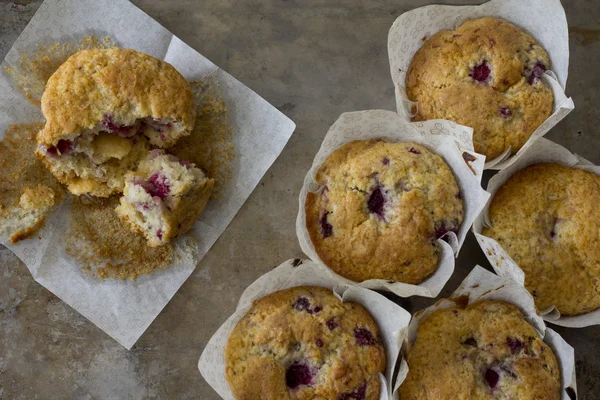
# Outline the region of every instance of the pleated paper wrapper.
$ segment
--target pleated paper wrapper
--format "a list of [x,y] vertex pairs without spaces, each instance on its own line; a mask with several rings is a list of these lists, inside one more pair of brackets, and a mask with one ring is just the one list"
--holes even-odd
[[[454,271],[455,259],[473,222],[487,202],[489,195],[481,186],[481,180],[484,167],[485,157],[474,152],[472,140],[472,129],[444,120],[435,120],[411,123],[394,112],[381,110],[369,110],[342,114],[328,131],[314,160],[311,168],[306,175],[299,197],[299,209],[296,225],[296,232],[303,252],[341,284],[354,285],[372,289],[390,291],[402,297],[416,296],[433,297],[438,295]],[[459,186],[465,206],[465,217],[457,235],[453,232],[447,233],[445,237],[448,241],[437,239],[442,249],[437,270],[429,277],[417,285],[378,279],[367,280],[359,283],[347,279],[331,270],[319,257],[310,238],[306,225],[305,201],[308,193],[318,191],[319,187],[315,180],[315,175],[319,167],[328,156],[344,144],[356,140],[365,140],[374,138],[383,138],[398,142],[414,142],[422,145],[441,156],[453,172]],[[473,157],[475,161],[465,161]]]
[[511,156],[509,150],[492,160],[487,160],[486,169],[503,169],[516,162],[533,143],[545,134],[574,109],[574,102],[565,93],[568,72],[569,58],[568,27],[565,12],[559,0],[492,0],[479,6],[463,6],[431,5],[414,9],[400,15],[395,21],[388,34],[388,53],[392,78],[395,88],[397,108],[399,114],[409,121],[411,117],[411,107],[414,103],[408,99],[405,86],[406,73],[414,55],[424,42],[440,30],[454,30],[467,20],[489,16],[503,19],[525,30],[542,45],[549,55],[551,63],[551,70],[547,71],[543,77],[544,81],[550,86],[554,95],[554,105],[552,115],[542,123],[518,152]]
[[[600,167],[595,165],[561,146],[542,137],[519,160],[490,179],[488,186],[488,190],[493,196],[502,185],[513,175],[518,171],[532,164],[547,162],[556,163],[571,167],[580,168],[596,174],[600,176]],[[489,218],[489,208],[492,198],[491,198],[482,213],[474,222],[473,231],[478,242],[490,263],[498,275],[511,279],[524,286],[525,276],[523,271],[501,246],[493,239],[482,234],[483,228],[491,226],[491,222]],[[554,307],[539,311],[544,319],[557,325],[568,327],[583,327],[600,324],[600,309],[576,316],[561,316],[558,310]]]
[[[468,304],[482,300],[502,300],[516,305],[524,315],[526,320],[532,325],[546,344],[553,350],[560,368],[562,389],[561,400],[570,400],[567,390],[577,393],[576,383],[574,349],[557,333],[546,327],[542,318],[537,314],[532,296],[520,285],[511,280],[500,277],[479,266],[475,267],[451,296],[450,299],[464,296],[468,296]],[[405,379],[409,371],[409,367],[404,357],[407,350],[408,343],[414,343],[418,327],[421,321],[436,310],[457,306],[453,300],[441,299],[433,305],[414,314],[409,326],[406,336],[407,340],[403,345],[399,371],[395,386],[396,391]]]
[[330,289],[341,300],[345,302],[352,302],[362,305],[371,315],[379,328],[386,353],[386,368],[385,375],[380,376],[382,387],[379,400],[397,399],[397,394],[392,393],[392,376],[398,357],[401,345],[405,339],[406,329],[410,321],[410,314],[398,305],[375,292],[364,288],[342,285],[323,271],[318,265],[308,260],[304,261],[298,259],[287,261],[259,278],[246,289],[240,299],[236,310],[217,331],[209,341],[204,350],[199,361],[198,367],[203,377],[223,399],[230,400],[234,399],[226,379],[225,366],[225,350],[228,338],[238,322],[246,315],[251,306],[252,302],[276,291],[298,286],[316,286]]

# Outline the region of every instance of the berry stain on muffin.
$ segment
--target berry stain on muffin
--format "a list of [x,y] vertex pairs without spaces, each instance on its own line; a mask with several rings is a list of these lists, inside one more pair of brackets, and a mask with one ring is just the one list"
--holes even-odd
[[326,322],[326,324],[329,329],[329,330],[333,330],[339,326],[339,324],[332,318]]
[[291,389],[295,389],[302,385],[311,385],[313,378],[313,374],[310,367],[306,363],[296,362],[290,365],[286,371],[285,380],[286,378],[286,385]]
[[497,386],[500,376],[494,369],[490,368],[488,368],[485,372],[485,380],[490,388],[493,389]]
[[474,66],[469,75],[476,81],[480,83],[486,83],[490,76],[491,70],[486,60],[483,60],[482,62]]
[[353,392],[341,394],[338,399],[341,400],[365,400],[366,398],[366,392],[367,384],[365,383],[362,385],[354,391]]
[[374,345],[378,343],[378,341],[368,329],[363,327],[357,327],[354,331],[354,335],[358,344],[361,346],[369,346]]
[[333,232],[333,227],[327,220],[328,216],[330,213],[329,212],[325,212],[320,219],[320,225],[322,236],[325,238],[332,236]]
[[525,344],[520,340],[516,338],[508,337],[507,338],[507,345],[509,346],[511,354],[515,354],[519,352],[521,350],[525,348]]
[[499,108],[499,114],[505,119],[509,119],[512,117],[512,113],[511,109],[507,106],[505,106]]
[[530,85],[532,85],[536,82],[540,81],[543,75],[547,69],[545,64],[539,61],[537,61],[532,70],[525,71],[529,73],[528,80],[527,80]]
[[377,215],[382,219],[384,219],[383,213],[385,201],[384,195],[381,189],[381,186],[378,186],[371,194],[368,200],[368,208],[370,212]]

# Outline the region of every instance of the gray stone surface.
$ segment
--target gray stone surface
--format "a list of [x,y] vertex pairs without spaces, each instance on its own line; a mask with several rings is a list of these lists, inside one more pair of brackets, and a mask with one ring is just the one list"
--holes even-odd
[[[0,399],[215,399],[219,398],[200,376],[196,364],[206,342],[231,312],[245,287],[272,267],[289,258],[302,257],[294,229],[298,195],[302,180],[329,126],[344,111],[378,108],[393,109],[394,101],[386,50],[387,31],[396,17],[403,12],[429,2],[420,0],[309,0],[214,0],[198,2],[191,0],[133,0],[137,5],[193,47],[264,97],[295,121],[298,127],[288,145],[229,227],[189,279],[131,351],[127,351],[33,280],[25,266],[4,248],[0,249]],[[567,93],[573,97],[577,108],[547,136],[596,163],[600,163],[599,106],[600,73],[600,7],[596,0],[564,1],[571,30],[571,67]],[[597,399],[600,390],[600,327],[574,329],[554,328],[576,349],[579,399]],[[40,0],[0,1],[0,60],[40,5]],[[475,264],[489,265],[471,235],[457,260],[457,271],[442,295],[450,294]],[[431,299],[411,299],[400,301],[410,312],[433,303]],[[462,0],[451,3],[464,5],[475,1]]]

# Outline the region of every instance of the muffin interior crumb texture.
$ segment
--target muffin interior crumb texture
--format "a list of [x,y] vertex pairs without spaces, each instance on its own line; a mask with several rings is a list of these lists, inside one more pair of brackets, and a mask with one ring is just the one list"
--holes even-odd
[[[71,222],[68,235],[67,253],[81,264],[85,269],[101,278],[133,279],[153,271],[167,268],[174,260],[174,254],[179,254],[171,244],[155,248],[149,247],[144,237],[140,234],[132,233],[113,211],[118,203],[118,195],[107,199],[83,197],[74,199],[71,211]],[[209,77],[203,80],[191,82],[192,90],[196,99],[197,109],[195,128],[190,135],[181,139],[169,151],[180,158],[192,162],[203,169],[209,177],[216,178],[212,196],[218,199],[231,178],[231,163],[235,156],[235,149],[228,111],[217,83]]]
[[441,400],[495,399],[546,400],[559,400],[561,396],[561,384],[560,369],[552,349],[540,339],[536,330],[527,322],[519,309],[513,305],[503,301],[485,300],[472,303],[465,307],[459,306],[436,310],[420,322],[414,343],[409,346],[407,357],[409,372],[400,389],[400,399]]
[[0,235],[7,237],[13,242],[29,237],[42,227],[46,216],[64,199],[65,191],[59,183],[34,155],[36,145],[35,136],[44,123],[25,124],[11,125],[4,133],[3,139],[0,143],[0,168],[2,172],[0,176]]
[[386,360],[381,336],[376,325],[367,310],[355,303],[343,303],[328,289],[316,287],[301,286],[275,292],[255,301],[251,309],[238,323],[229,337],[225,353],[226,377],[236,399],[286,400],[316,399],[339,400],[378,400],[381,389],[379,374],[385,371]]
[[496,240],[525,273],[525,286],[532,294],[539,309],[544,310],[553,305],[564,315],[576,315],[600,308],[600,209],[597,202],[600,197],[600,176],[584,170],[550,163],[533,164],[514,174],[494,195],[488,214],[493,227],[483,229],[483,234]]
[[486,17],[465,22],[454,31],[444,30],[436,33],[417,51],[409,66],[406,77],[407,98],[418,103],[414,120],[427,120],[440,118],[454,121],[473,128],[475,150],[491,160],[510,148],[512,153],[517,152],[535,131],[552,113],[554,100],[551,88],[543,82],[542,75],[551,67],[548,54],[529,34],[514,25],[500,19]]
[[[82,265],[84,269],[101,278],[133,279],[156,270],[164,269],[180,257],[194,255],[197,249],[195,238],[187,237],[178,241],[176,250],[171,244],[154,249],[147,246],[143,237],[132,233],[118,218],[114,211],[118,196],[102,199],[85,196],[70,196],[70,221],[66,235],[66,252]],[[218,199],[230,182],[232,173],[231,163],[235,157],[235,146],[227,108],[218,83],[211,75],[201,80],[190,82],[196,106],[196,123],[192,133],[180,141],[168,151],[179,157],[194,163],[216,181],[211,198]],[[5,172],[0,178],[0,219],[16,213],[23,196],[23,203],[27,204],[28,193],[54,193],[53,206],[45,211],[49,212],[63,200],[66,192],[56,179],[34,156],[36,134],[43,128],[44,123],[11,126],[0,143],[0,165]],[[111,48],[118,47],[110,37],[100,39],[90,35],[76,43],[67,42],[41,46],[32,54],[23,54],[18,65],[8,66],[6,70],[15,85],[29,101],[39,106],[47,80],[66,59],[80,50],[96,48]]]

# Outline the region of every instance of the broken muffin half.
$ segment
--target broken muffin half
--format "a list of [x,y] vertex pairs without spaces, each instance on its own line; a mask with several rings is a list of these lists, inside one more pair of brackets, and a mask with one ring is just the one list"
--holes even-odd
[[188,231],[204,210],[212,192],[214,180],[207,177],[200,168],[191,163],[157,149],[150,152],[147,158],[141,161],[136,172],[127,172],[125,179],[125,188],[119,204],[115,210],[119,217],[135,232],[140,232],[146,237],[149,246],[155,247],[168,243],[171,239]]
[[190,86],[181,74],[171,65],[148,55],[129,49],[92,49],[81,51],[70,57],[49,79],[42,97],[42,111],[47,122],[37,137],[38,146],[36,153],[50,171],[76,195],[87,194],[104,197],[123,191],[125,175],[128,170],[134,170],[138,162],[147,155],[151,146],[165,148],[172,146],[179,138],[190,134],[195,120],[195,109]]

